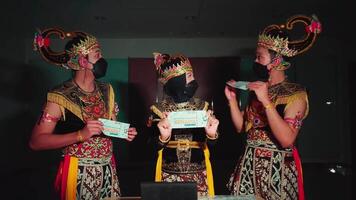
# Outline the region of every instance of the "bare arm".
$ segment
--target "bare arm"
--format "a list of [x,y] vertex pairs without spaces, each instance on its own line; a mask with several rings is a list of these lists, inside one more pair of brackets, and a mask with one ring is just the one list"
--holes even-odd
[[243,111],[241,111],[237,102],[236,97],[236,93],[234,89],[228,86],[226,86],[225,89],[225,95],[228,101],[230,109],[230,113],[232,121],[238,133],[239,133],[242,131],[243,125]]
[[271,103],[267,94],[267,84],[262,82],[258,82],[249,85],[250,89],[255,91],[258,98],[265,107],[266,109],[266,113],[269,125],[271,128],[273,134],[280,144],[281,146],[285,148],[293,146],[294,143],[299,131],[300,126],[296,126],[294,122],[299,122],[303,119],[305,114],[306,114],[307,104],[306,100],[301,98],[295,100],[291,103],[288,106],[285,110],[284,118],[281,117],[275,108]]
[[92,120],[94,121],[87,121],[86,125],[80,132],[76,131],[77,132],[71,132],[59,135],[53,133],[58,120],[61,116],[61,111],[59,105],[54,103],[48,102],[44,110],[43,114],[32,130],[32,134],[29,143],[30,148],[34,150],[56,149],[60,148],[88,139],[94,135],[100,134],[102,129],[102,125],[100,121]]
[[291,147],[294,143],[298,134],[300,126],[294,124],[298,124],[298,120],[300,123],[305,114],[306,108],[306,103],[303,99],[298,99],[293,102],[285,111],[285,115],[283,119],[274,107],[266,109],[266,113],[269,124],[271,128],[272,132],[281,145],[281,146],[285,148],[287,147]]

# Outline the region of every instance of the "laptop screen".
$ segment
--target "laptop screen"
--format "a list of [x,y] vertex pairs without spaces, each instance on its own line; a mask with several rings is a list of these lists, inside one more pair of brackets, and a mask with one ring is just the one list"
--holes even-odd
[[197,186],[195,182],[175,182],[171,183],[167,182],[145,182],[141,183],[141,194],[142,200],[197,200]]

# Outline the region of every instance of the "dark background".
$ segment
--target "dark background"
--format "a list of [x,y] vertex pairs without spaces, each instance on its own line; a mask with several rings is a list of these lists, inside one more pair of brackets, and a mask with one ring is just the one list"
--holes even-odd
[[[47,91],[50,87],[70,77],[63,69],[52,67],[44,68],[37,65],[42,62],[38,55],[32,51],[32,39],[36,28],[58,26],[68,30],[83,30],[97,36],[102,45],[105,57],[112,59],[128,59],[127,81],[112,83],[124,101],[122,109],[128,121],[138,128],[140,135],[131,143],[115,139],[115,152],[117,157],[120,182],[123,196],[139,196],[139,182],[153,180],[155,160],[155,152],[146,145],[149,137],[145,133],[144,125],[147,115],[148,107],[155,99],[155,91],[159,90],[152,67],[142,67],[152,65],[152,52],[159,50],[169,53],[182,52],[188,56],[196,70],[196,78],[200,86],[198,94],[210,102],[214,101],[215,112],[221,121],[221,138],[212,152],[212,161],[215,185],[217,194],[227,194],[225,184],[236,163],[244,142],[244,137],[233,133],[222,89],[225,81],[230,78],[243,79],[249,76],[249,67],[253,59],[256,37],[261,28],[273,23],[281,23],[290,16],[296,14],[317,14],[323,25],[323,31],[313,48],[303,55],[293,60],[294,66],[290,71],[289,78],[307,87],[309,91],[310,114],[306,120],[298,138],[298,145],[303,162],[306,199],[351,199],[351,188],[352,156],[351,151],[354,147],[355,100],[354,77],[356,64],[354,34],[351,30],[356,18],[351,2],[346,0],[337,1],[303,0],[293,2],[277,0],[273,1],[200,0],[194,1],[189,0],[173,1],[162,0],[144,1],[137,0],[73,1],[32,1],[16,0],[2,2],[0,9],[1,35],[0,56],[0,128],[1,144],[0,175],[2,199],[54,199],[53,190],[53,179],[57,169],[59,150],[34,152],[28,148],[28,140],[33,126],[39,114]],[[63,71],[61,78],[53,76],[54,71]],[[335,173],[329,173],[332,168],[337,169]]]

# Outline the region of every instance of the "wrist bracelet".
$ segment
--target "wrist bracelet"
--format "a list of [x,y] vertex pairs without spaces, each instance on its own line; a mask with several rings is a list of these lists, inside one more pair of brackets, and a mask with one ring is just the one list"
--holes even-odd
[[77,133],[77,141],[82,142],[84,141],[83,137],[80,130],[78,130]]
[[210,136],[207,134],[206,133],[206,137],[210,140],[216,140],[217,139],[219,135],[217,131],[215,134],[215,137],[214,138]]
[[166,140],[162,140],[161,137],[161,136],[160,134],[158,138],[161,143],[165,143],[169,142],[169,141],[171,137],[170,135]]
[[266,110],[270,109],[274,107],[274,104],[272,103],[267,104],[265,107],[264,105],[265,109]]

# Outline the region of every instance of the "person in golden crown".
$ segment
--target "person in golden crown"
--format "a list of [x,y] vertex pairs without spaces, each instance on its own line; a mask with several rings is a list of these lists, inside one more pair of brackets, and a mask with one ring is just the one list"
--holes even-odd
[[[197,89],[198,85],[194,77],[192,66],[188,58],[183,55],[171,55],[158,53],[154,53],[154,62],[158,75],[158,79],[163,85],[164,96],[163,100],[150,107],[153,113],[149,120],[148,126],[152,126],[152,122],[159,122],[153,126],[158,128],[155,140],[155,145],[158,151],[158,155],[155,181],[174,182],[197,182],[198,195],[214,195],[213,177],[208,146],[213,145],[218,138],[218,134],[217,130],[219,122],[215,117],[209,107],[208,103],[194,96]],[[182,128],[172,129],[172,125],[168,119],[170,113],[179,111],[206,111],[207,125],[201,128]]]
[[[233,195],[241,196],[246,195],[253,195],[258,199],[295,199],[304,200],[304,195],[301,162],[295,144],[298,133],[309,111],[308,96],[305,87],[287,80],[285,72],[291,65],[288,59],[304,52],[312,46],[321,30],[321,25],[315,16],[311,17],[298,15],[289,19],[285,25],[270,25],[259,35],[256,52],[256,57],[253,69],[260,79],[249,83],[247,87],[250,91],[249,102],[245,110],[241,111],[237,102],[235,89],[227,85],[225,89],[225,95],[229,103],[232,120],[237,132],[247,132],[247,141],[244,153],[241,157],[227,185]],[[294,41],[289,39],[286,34],[297,23],[305,24],[306,35],[303,39]],[[232,85],[236,82],[232,80],[228,85]]]
[[[57,28],[50,28],[36,33],[34,41],[34,49],[40,53],[45,60],[53,64],[73,70],[73,78],[61,84],[48,92],[46,101],[41,116],[32,131],[32,135],[29,144],[32,150],[63,149],[63,159],[59,167],[55,183],[55,187],[59,194],[61,200],[88,199],[102,199],[108,197],[120,197],[120,191],[113,151],[112,140],[103,134],[103,123],[97,119],[101,118],[115,120],[118,110],[115,100],[112,85],[96,80],[106,75],[107,63],[103,57],[99,44],[95,37],[80,31],[67,33]],[[65,46],[65,50],[61,52],[54,52],[50,47],[50,38],[53,34],[62,39],[69,39]],[[132,141],[137,133],[135,128],[129,128],[127,141]]]

